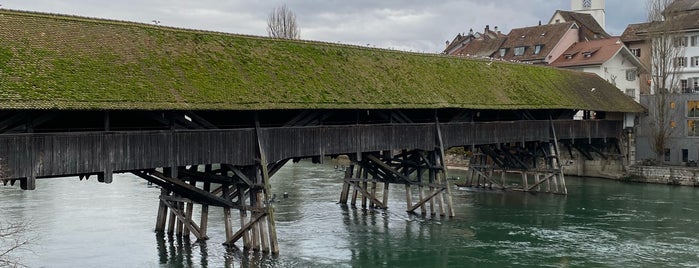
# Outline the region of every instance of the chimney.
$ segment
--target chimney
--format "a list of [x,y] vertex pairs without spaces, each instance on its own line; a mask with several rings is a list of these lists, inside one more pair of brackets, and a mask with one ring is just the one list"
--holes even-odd
[[489,25],[486,25],[485,28],[485,32],[488,32],[489,30]]
[[474,34],[472,27],[469,32],[469,35],[473,35],[473,32]]

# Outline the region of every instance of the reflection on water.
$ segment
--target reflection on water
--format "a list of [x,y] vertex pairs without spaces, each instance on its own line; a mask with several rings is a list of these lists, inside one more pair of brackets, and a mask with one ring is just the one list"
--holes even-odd
[[[456,218],[444,218],[409,214],[405,212],[404,187],[392,187],[387,210],[359,209],[337,204],[343,173],[331,165],[317,165],[303,162],[286,166],[274,177],[272,190],[277,196],[275,207],[281,255],[273,256],[242,252],[224,247],[223,214],[221,209],[210,208],[209,241],[201,242],[153,233],[159,190],[132,176],[118,175],[110,186],[92,181],[81,182],[74,178],[39,180],[37,191],[22,191],[12,187],[0,187],[0,219],[31,221],[34,240],[31,250],[18,252],[17,256],[30,267],[368,267],[541,267],[699,267],[699,234],[694,231],[699,220],[699,189],[658,185],[628,184],[605,180],[567,177],[570,195],[566,196],[479,189],[453,190]],[[453,176],[464,176],[452,171]],[[284,191],[290,195],[283,199]]]

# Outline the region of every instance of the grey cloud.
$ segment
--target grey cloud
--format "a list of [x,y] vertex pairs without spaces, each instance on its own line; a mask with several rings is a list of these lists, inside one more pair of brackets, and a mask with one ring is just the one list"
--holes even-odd
[[[467,32],[471,27],[476,31],[482,31],[485,25],[496,26],[505,34],[514,28],[536,25],[540,21],[546,24],[556,9],[569,9],[570,0],[440,0],[436,1],[410,0],[355,0],[290,0],[285,3],[297,14],[302,39],[336,42],[426,52],[441,52],[445,41],[452,39],[458,32]],[[254,35],[266,35],[266,19],[270,10],[283,2],[279,1],[207,0],[192,1],[188,0],[132,0],[110,1],[66,0],[10,0],[2,3],[4,8],[57,13],[149,23],[153,20],[159,20],[164,25]],[[612,35],[619,35],[628,24],[643,21],[645,0],[607,0],[607,28]]]

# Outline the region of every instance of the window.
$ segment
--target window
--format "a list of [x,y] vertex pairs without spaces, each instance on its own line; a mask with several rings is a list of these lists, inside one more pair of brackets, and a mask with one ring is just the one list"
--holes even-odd
[[632,98],[635,98],[635,89],[631,88],[630,89],[626,89],[625,91],[626,95]]
[[674,62],[676,68],[677,67],[686,67],[686,57],[677,57]]
[[699,128],[697,128],[698,123],[699,125],[699,120],[688,120],[687,123],[687,136],[694,137],[699,136]]
[[634,68],[634,70],[627,70],[626,73],[626,80],[629,81],[635,81],[637,76],[637,72]]
[[680,87],[683,93],[689,93],[690,91],[688,80],[684,79],[680,80]]
[[544,45],[538,44],[540,45],[536,45],[534,49],[534,54],[536,55],[540,54],[541,50],[543,46]]
[[690,37],[691,41],[691,46],[699,46],[699,35],[694,36]]
[[631,51],[631,53],[637,57],[641,57],[641,49],[639,48],[633,48],[629,50]]
[[675,37],[674,40],[674,46],[677,47],[686,47],[687,45],[688,38],[684,36],[680,37]]
[[687,102],[687,117],[694,117],[699,118],[699,100],[691,100]]
[[591,8],[592,4],[591,5],[592,0],[583,0],[583,7],[585,8],[589,8],[587,9]]
[[699,56],[696,56],[691,58],[691,67],[699,67]]
[[664,161],[668,162],[670,161],[671,151],[669,148],[666,148],[664,151]]
[[682,162],[688,162],[688,149],[682,149]]
[[505,48],[501,48],[499,51],[499,53],[500,57],[504,57],[507,51],[507,49]]
[[519,47],[515,47],[514,51],[514,55],[516,56],[520,56],[524,55],[525,49],[524,45]]
[[682,81],[686,81],[688,90],[692,91],[699,91],[699,77],[693,77],[686,80],[680,80],[680,85],[682,85]]

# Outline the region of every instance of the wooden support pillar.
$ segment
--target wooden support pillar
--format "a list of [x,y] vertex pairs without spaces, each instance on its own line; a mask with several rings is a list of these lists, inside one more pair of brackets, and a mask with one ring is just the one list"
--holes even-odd
[[[243,248],[244,250],[248,250],[252,247],[251,243],[250,232],[246,231],[245,230],[242,234],[243,244]],[[238,186],[238,203],[241,207],[245,206],[245,199],[246,201],[245,194],[245,190],[242,186]],[[248,218],[248,214],[246,210],[242,208],[239,211],[240,216],[240,220],[241,226],[245,226],[247,224]]]
[[[435,189],[433,186],[435,183],[435,179],[436,171],[433,169],[429,169],[429,181],[428,179],[429,185],[429,194],[432,195],[435,193]],[[431,215],[436,215],[435,204],[435,202],[434,198],[430,198],[429,204],[430,212]]]
[[[271,183],[268,168],[268,162],[266,157],[265,148],[262,141],[262,132],[258,113],[254,113],[256,137],[261,169],[261,179],[264,186],[263,194],[264,194],[264,200],[269,201],[271,193]],[[265,226],[260,226],[262,230],[268,233],[269,239],[271,243],[271,253],[275,254],[279,254],[278,243],[276,233],[276,224],[274,218],[274,209],[271,204],[267,204],[266,218],[267,220],[267,228],[262,228]],[[261,198],[257,198],[258,206],[262,207]]]
[[[159,199],[159,206],[156,223],[155,231],[158,232],[164,232],[167,219],[168,208],[167,206],[162,199]],[[169,196],[170,193],[171,192],[164,188],[161,188],[161,197],[165,196]]]
[[[347,204],[347,200],[349,195],[350,188],[351,190],[350,183],[347,181],[353,178],[355,166],[354,164],[351,164],[346,168],[345,173],[345,179],[344,181],[339,203],[342,204]],[[359,168],[358,165],[357,168]]]
[[23,190],[35,190],[36,188],[36,180],[35,176],[28,176],[30,177],[22,178],[20,180],[20,188]]
[[[371,195],[375,198],[376,198],[377,190],[377,185],[376,181],[372,181],[371,184]],[[370,202],[370,207],[373,208],[377,207],[378,203],[377,205],[373,200],[371,201]]]
[[405,186],[406,199],[407,207],[407,211],[411,213],[410,209],[412,208],[412,198],[411,187],[410,183],[406,183]]
[[528,179],[527,172],[524,171],[520,173],[523,175],[521,175],[522,177],[524,190],[527,190],[529,188],[528,185]]
[[[231,217],[231,212],[229,207],[223,207],[224,225],[225,233],[226,237],[226,241],[231,240],[233,235]],[[222,197],[227,200],[230,198],[230,186],[224,184],[222,189]]]
[[[176,235],[178,236],[182,236],[183,234],[184,228],[184,224],[180,219],[176,217],[176,212],[175,215]],[[183,211],[184,209],[184,203],[182,202],[176,202],[176,207],[178,211]]]
[[[186,204],[186,208],[185,215],[187,222],[187,224],[190,224],[192,221],[193,212],[194,204],[193,202],[187,202]],[[191,232],[190,233],[189,229],[186,229],[184,233],[185,238],[186,237],[189,237]],[[192,185],[194,187],[196,185],[196,181],[194,180],[190,180],[190,185]]]
[[505,180],[506,174],[505,170],[502,170],[501,175],[501,189],[505,190]]
[[[209,206],[205,204],[202,204],[201,207],[200,232],[203,237],[207,237],[207,233],[208,219]],[[204,182],[204,186],[203,187],[204,191],[209,192],[211,192],[211,186],[209,182]]]
[[384,182],[383,199],[383,203],[386,208],[388,204],[389,192],[389,184],[388,182]]

